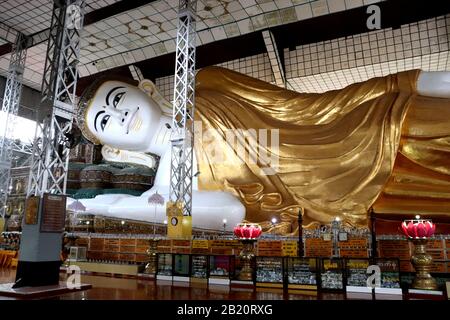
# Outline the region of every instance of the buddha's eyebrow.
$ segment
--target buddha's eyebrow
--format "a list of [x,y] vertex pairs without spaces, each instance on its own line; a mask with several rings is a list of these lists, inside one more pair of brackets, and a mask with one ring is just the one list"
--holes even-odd
[[105,100],[107,105],[109,106],[110,105],[109,100],[110,96],[112,93],[113,92],[118,89],[124,88],[126,87],[120,86],[116,87],[114,87],[114,88],[110,90],[106,96]]
[[107,112],[104,111],[99,111],[96,115],[94,121],[94,127],[96,131],[98,131],[97,126],[97,118],[102,114]]

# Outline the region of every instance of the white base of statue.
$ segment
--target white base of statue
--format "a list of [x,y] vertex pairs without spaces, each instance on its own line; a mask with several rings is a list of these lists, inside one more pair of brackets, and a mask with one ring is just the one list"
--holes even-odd
[[173,281],[176,282],[190,282],[190,277],[178,276],[173,276]]
[[442,296],[443,295],[443,291],[433,290],[429,290],[413,289],[409,289],[408,292],[409,294],[426,295]]
[[210,278],[208,282],[209,282],[210,285],[224,285],[229,286],[230,284],[230,280],[228,279],[214,278]]
[[402,295],[402,289],[400,288],[375,288],[375,294],[383,294],[398,295]]
[[357,293],[372,293],[372,288],[368,287],[352,286],[347,286],[346,288],[346,292]]
[[172,281],[173,279],[173,277],[171,276],[161,275],[157,275],[156,278],[157,280],[168,281]]

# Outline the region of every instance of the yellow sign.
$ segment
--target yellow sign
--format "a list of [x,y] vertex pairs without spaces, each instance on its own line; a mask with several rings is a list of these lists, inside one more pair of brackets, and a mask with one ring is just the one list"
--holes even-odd
[[294,241],[286,241],[282,243],[282,255],[285,256],[297,256],[298,250],[298,242]]
[[327,270],[332,269],[336,269],[338,268],[338,264],[335,262],[328,261],[324,261],[324,269]]
[[193,240],[192,243],[192,248],[195,249],[208,249],[209,247],[209,241],[207,240]]
[[39,202],[40,198],[36,196],[31,196],[26,200],[25,217],[25,223],[28,225],[34,225],[38,223],[38,218]]
[[367,269],[368,265],[369,267],[369,262],[367,261],[354,261],[351,260],[347,261],[347,267],[355,269]]
[[240,245],[239,241],[235,240],[210,240],[210,247],[216,247],[214,248],[221,247],[230,247],[228,248],[236,247]]

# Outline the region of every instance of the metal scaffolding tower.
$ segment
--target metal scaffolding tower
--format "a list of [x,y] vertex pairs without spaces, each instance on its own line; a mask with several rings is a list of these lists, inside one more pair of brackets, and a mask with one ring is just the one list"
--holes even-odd
[[193,157],[194,135],[194,115],[195,93],[195,70],[196,48],[195,43],[196,31],[195,22],[196,0],[180,0],[179,8],[178,21],[174,94],[173,108],[171,162],[170,189],[170,201],[180,207],[184,216],[191,216],[192,206]]
[[80,35],[83,24],[84,0],[54,0],[50,30],[42,86],[41,110],[40,114],[48,115],[45,119],[38,119],[38,126],[42,131],[42,137],[35,139],[34,149],[29,181],[27,196],[35,195],[40,196],[47,192],[57,194],[64,194],[66,191],[68,160],[69,151],[65,134],[71,130],[74,110],[76,103],[76,86],[78,78],[78,72],[76,66],[79,61],[80,49]]
[[2,112],[3,120],[0,127],[2,131],[0,133],[0,213],[1,217],[5,216],[7,205],[7,199],[10,188],[10,174],[13,150],[14,147],[12,138],[12,134],[14,130],[15,120],[18,112],[22,88],[23,73],[25,67],[27,38],[23,34],[18,33],[11,56],[7,79],[2,106]]

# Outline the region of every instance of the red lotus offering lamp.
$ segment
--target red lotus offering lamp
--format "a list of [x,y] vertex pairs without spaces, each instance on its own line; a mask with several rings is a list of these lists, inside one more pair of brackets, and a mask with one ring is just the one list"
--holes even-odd
[[241,271],[239,275],[239,280],[248,281],[253,281],[253,274],[252,261],[255,257],[254,250],[254,244],[257,239],[262,233],[262,229],[259,224],[251,223],[239,223],[234,229],[234,233],[237,238],[242,242],[244,246],[240,253],[239,257],[243,264]]
[[411,262],[416,270],[416,276],[413,282],[412,286],[414,289],[435,290],[437,289],[437,284],[435,279],[429,274],[432,263],[432,258],[426,251],[426,246],[428,241],[434,234],[436,226],[431,220],[424,219],[420,219],[420,216],[416,216],[416,220],[405,220],[402,224],[402,231],[409,241],[412,241],[414,245],[414,252],[411,258]]
[[234,228],[234,232],[235,236],[239,238],[239,240],[255,240],[260,236],[262,232],[262,228],[259,224],[249,223],[240,223]]

